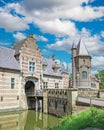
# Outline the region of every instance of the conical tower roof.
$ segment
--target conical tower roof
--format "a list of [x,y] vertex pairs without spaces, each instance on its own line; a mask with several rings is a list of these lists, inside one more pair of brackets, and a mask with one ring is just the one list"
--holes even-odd
[[76,42],[73,42],[72,46],[72,50],[73,48],[77,48],[76,44],[74,43]]
[[81,38],[80,40],[77,47],[77,55],[85,56],[89,56],[89,53],[85,45],[82,40]]

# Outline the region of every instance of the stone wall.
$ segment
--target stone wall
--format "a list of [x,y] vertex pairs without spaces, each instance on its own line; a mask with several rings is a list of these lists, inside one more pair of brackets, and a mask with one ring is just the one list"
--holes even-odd
[[44,106],[43,111],[46,113],[53,114],[59,116],[63,116],[67,114],[72,114],[76,109],[76,105],[77,93],[77,89],[44,89],[45,96],[43,96],[43,102]]
[[98,98],[99,96],[99,91],[98,90],[94,90],[89,88],[79,88],[78,91],[78,96],[87,97],[94,98]]
[[[7,111],[10,109],[12,110],[17,109],[27,109],[27,103],[26,96],[24,92],[24,88],[22,87],[21,86],[21,76],[19,71],[6,69],[0,69],[0,112]],[[14,88],[11,88],[11,78],[14,78]]]
[[48,88],[50,89],[54,88],[53,89],[55,88],[55,83],[58,83],[59,88],[62,88],[63,86],[63,82],[62,77],[58,77],[52,76],[43,75],[43,81],[48,83]]

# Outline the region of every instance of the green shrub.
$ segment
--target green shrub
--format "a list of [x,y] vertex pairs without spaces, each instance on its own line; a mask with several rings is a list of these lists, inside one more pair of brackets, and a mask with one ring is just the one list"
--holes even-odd
[[87,127],[94,127],[102,129],[104,129],[104,124],[103,126],[104,122],[104,111],[103,109],[99,109],[92,107],[84,111],[79,113],[80,114],[75,115],[71,115],[73,116],[69,115],[64,117],[62,117],[59,125],[53,128],[50,129],[52,130],[81,130]]

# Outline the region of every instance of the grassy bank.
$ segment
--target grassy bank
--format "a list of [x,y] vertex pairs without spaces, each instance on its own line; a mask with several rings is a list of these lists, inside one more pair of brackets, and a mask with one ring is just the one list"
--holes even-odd
[[60,123],[57,127],[51,128],[49,129],[52,130],[81,130],[87,127],[90,127],[99,128],[103,130],[104,130],[104,109],[99,109],[92,107],[76,115],[68,116],[66,116],[62,118]]

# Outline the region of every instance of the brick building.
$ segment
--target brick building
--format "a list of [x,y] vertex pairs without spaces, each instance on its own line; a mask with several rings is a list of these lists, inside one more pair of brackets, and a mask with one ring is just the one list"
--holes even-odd
[[[31,35],[30,36],[13,45],[12,49],[1,47],[0,48],[0,96],[1,100],[0,105],[0,109],[21,108],[26,108],[27,110],[27,107],[34,108],[36,103],[35,100],[35,95],[42,91],[43,88],[68,88],[69,86],[69,75],[68,70],[63,67],[62,63],[58,63],[53,57],[49,59],[43,58],[36,42],[35,38]],[[11,103],[11,105],[8,104]]]

